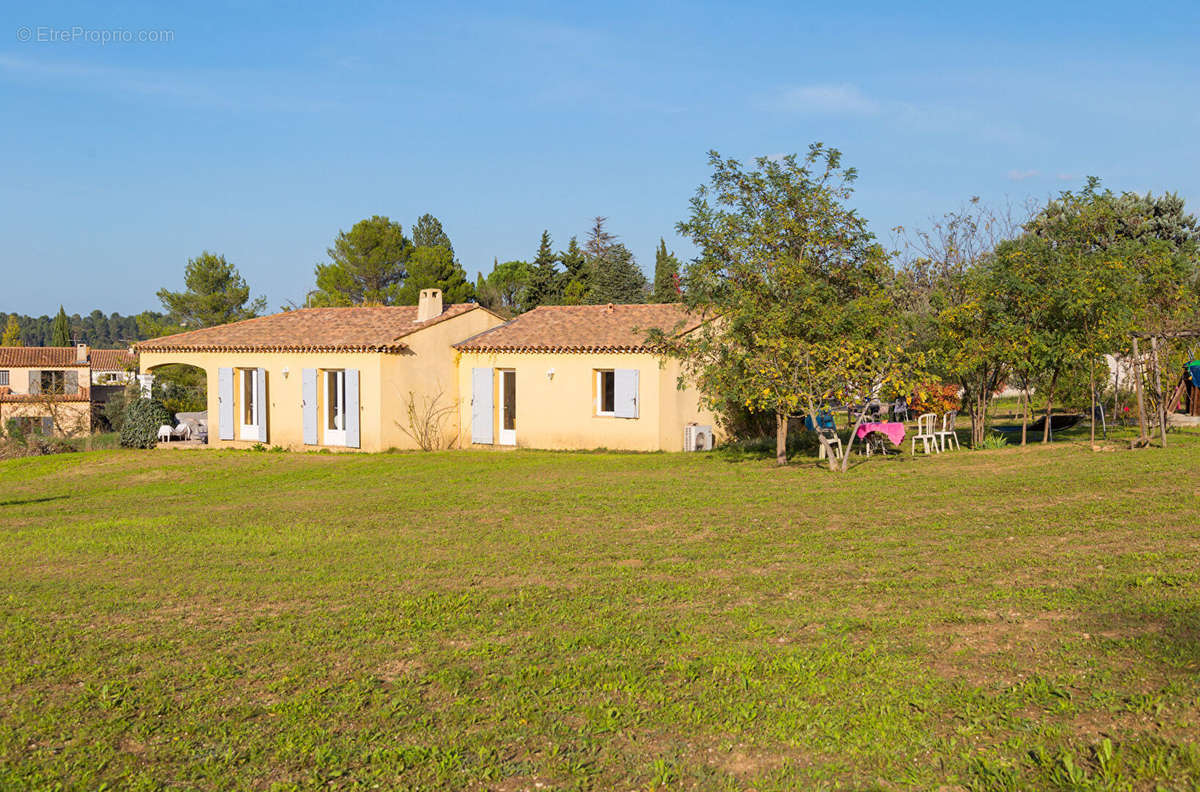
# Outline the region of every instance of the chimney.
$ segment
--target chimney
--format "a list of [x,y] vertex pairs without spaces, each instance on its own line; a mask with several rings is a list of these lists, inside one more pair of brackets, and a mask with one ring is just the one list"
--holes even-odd
[[77,346],[76,364],[87,364],[89,359],[89,346],[80,342]]
[[438,316],[443,312],[442,293],[441,289],[423,289],[420,293],[417,320],[419,322],[423,322]]

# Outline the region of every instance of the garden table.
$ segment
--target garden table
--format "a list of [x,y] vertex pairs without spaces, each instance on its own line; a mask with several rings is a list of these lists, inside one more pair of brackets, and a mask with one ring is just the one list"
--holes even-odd
[[886,448],[882,442],[873,442],[869,439],[871,435],[876,434],[884,436],[893,444],[898,446],[902,445],[906,432],[906,426],[900,422],[863,422],[856,431],[855,436],[866,441],[868,456],[874,450],[878,450],[885,454],[887,453]]

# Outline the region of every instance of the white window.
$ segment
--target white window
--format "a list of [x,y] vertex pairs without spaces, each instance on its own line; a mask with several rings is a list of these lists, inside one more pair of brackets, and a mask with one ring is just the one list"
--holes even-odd
[[614,416],[616,403],[616,379],[614,370],[595,370],[595,402],[596,416]]
[[347,445],[346,420],[346,374],[344,370],[327,370],[323,373],[325,378],[324,425],[325,444],[343,446]]
[[9,370],[0,370],[0,386],[9,386]]
[[240,369],[240,376],[240,440],[259,440],[259,428],[262,415],[262,407],[259,403],[258,394],[258,369]]

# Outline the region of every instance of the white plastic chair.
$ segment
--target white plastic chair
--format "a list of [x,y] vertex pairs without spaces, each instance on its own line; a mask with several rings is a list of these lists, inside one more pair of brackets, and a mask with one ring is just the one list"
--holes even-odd
[[173,428],[169,425],[160,425],[157,436],[159,442],[170,442],[172,438]]
[[942,452],[939,446],[938,436],[935,429],[936,415],[932,413],[925,413],[918,416],[916,432],[912,435],[910,453],[915,455],[915,445],[918,440],[922,441],[924,453],[927,455],[931,453],[930,449],[932,444],[933,451],[938,453]]
[[827,449],[832,449],[834,461],[840,461],[843,453],[844,453],[839,435],[832,429],[823,427],[819,429],[819,436],[824,438],[826,442],[819,442],[819,448],[818,459],[825,459],[827,456]]
[[947,442],[954,447],[961,450],[961,446],[957,438],[955,427],[958,411],[954,410],[943,414],[941,431],[936,432],[941,451],[946,450]]

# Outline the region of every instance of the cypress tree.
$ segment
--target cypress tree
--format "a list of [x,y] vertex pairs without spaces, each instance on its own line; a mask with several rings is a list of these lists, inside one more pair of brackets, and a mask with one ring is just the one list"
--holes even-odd
[[654,284],[652,301],[656,303],[667,303],[680,301],[682,295],[680,285],[680,263],[674,253],[668,252],[664,239],[660,237],[660,244],[656,253]]
[[65,347],[71,345],[70,327],[68,318],[62,305],[60,305],[59,313],[55,316],[51,330],[51,341],[50,346]]

